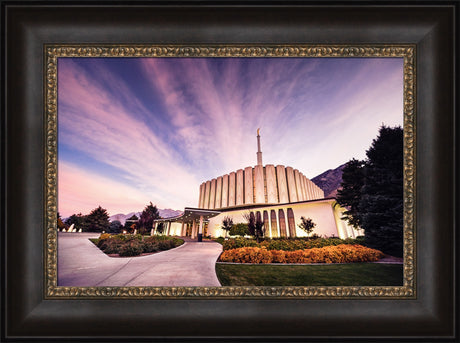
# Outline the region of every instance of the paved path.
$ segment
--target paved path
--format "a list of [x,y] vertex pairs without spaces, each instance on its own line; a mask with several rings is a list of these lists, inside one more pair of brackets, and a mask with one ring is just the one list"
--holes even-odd
[[182,246],[163,252],[144,256],[120,258],[107,256],[88,239],[97,238],[100,234],[88,233],[58,233],[58,286],[65,286],[201,286],[221,286],[215,272],[215,263],[222,250],[222,246],[215,242],[186,242]]

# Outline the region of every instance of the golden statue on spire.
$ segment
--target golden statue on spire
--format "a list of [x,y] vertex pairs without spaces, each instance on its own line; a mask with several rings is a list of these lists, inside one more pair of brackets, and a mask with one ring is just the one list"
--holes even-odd
[[259,137],[260,129],[261,128],[258,128],[257,130],[257,134]]

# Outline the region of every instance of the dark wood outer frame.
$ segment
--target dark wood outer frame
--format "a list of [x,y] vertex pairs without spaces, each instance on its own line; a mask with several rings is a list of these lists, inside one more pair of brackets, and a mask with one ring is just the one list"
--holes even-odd
[[[3,273],[2,310],[2,339],[81,339],[132,340],[205,339],[222,341],[223,337],[235,340],[253,339],[262,341],[275,340],[404,340],[455,340],[455,286],[454,253],[455,205],[454,140],[455,136],[454,97],[454,52],[456,3],[435,3],[425,6],[398,3],[399,6],[351,3],[327,6],[273,3],[269,6],[230,3],[182,3],[178,6],[137,3],[136,7],[121,3],[93,6],[89,3],[72,4],[2,2],[3,72],[7,79],[2,84],[2,242]],[[316,43],[353,44],[415,44],[417,49],[417,251],[417,298],[410,300],[385,299],[347,300],[237,300],[233,299],[117,300],[100,299],[44,300],[44,207],[46,202],[43,181],[45,148],[43,44],[72,43],[230,44],[301,44]]]

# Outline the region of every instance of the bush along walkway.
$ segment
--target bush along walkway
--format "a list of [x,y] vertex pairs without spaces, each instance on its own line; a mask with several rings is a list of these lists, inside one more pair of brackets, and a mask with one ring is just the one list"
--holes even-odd
[[98,286],[199,286],[206,287],[221,286],[215,271],[215,263],[222,250],[222,246],[214,242],[186,242],[179,247],[158,253],[142,256],[119,258],[110,257],[89,240],[99,238],[99,233],[58,233],[58,286],[75,286],[79,287]]
[[92,239],[93,242],[105,253],[112,257],[117,256],[122,257],[135,256],[168,250],[179,246],[183,244],[184,240],[175,237],[163,236],[147,236],[145,237],[141,235],[126,235],[122,234],[112,235],[104,233],[97,239]]
[[385,255],[378,250],[369,248],[359,245],[342,244],[335,246],[327,246],[320,248],[313,248],[302,250],[287,251],[279,250],[268,250],[264,247],[260,248],[256,247],[248,247],[226,250],[221,254],[219,261],[224,262],[249,263],[260,263],[264,264],[275,263],[299,263],[303,264],[318,263],[342,263],[365,262],[373,262],[377,261]]

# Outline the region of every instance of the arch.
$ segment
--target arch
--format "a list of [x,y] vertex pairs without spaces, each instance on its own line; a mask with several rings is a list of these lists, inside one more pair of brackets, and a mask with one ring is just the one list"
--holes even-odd
[[269,228],[270,230],[269,224],[269,220],[268,211],[264,210],[263,213],[264,231],[264,237],[268,236],[269,234]]
[[294,214],[292,208],[288,208],[287,211],[288,224],[289,232],[289,236],[292,237],[296,237],[296,233],[295,220]]
[[279,221],[280,233],[280,237],[284,237],[283,238],[287,237],[286,226],[285,216],[284,211],[283,209],[279,209]]
[[270,213],[271,219],[271,236],[272,238],[279,237],[278,232],[277,221],[276,212],[275,210],[271,210],[271,215]]

